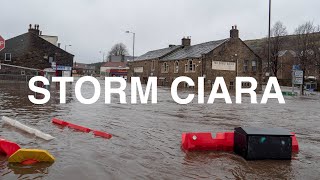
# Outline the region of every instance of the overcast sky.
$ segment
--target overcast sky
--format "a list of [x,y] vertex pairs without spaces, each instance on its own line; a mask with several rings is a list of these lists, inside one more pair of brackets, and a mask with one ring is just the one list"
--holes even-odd
[[[75,57],[75,61],[89,63],[101,61],[103,56],[98,51],[108,52],[114,43],[123,42],[132,55],[132,35],[124,33],[127,29],[136,33],[136,44],[135,55],[141,55],[148,51],[166,47],[170,44],[180,44],[182,36],[191,36],[192,44],[221,39],[229,37],[229,30],[235,23],[240,31],[240,36],[243,40],[261,38],[267,36],[268,20],[268,0],[1,0],[0,33],[5,39],[13,37],[26,32],[29,24],[40,24],[40,29],[45,35],[57,35],[63,48],[65,44],[72,44],[68,49]],[[281,20],[291,34],[299,24],[312,20],[315,24],[320,24],[320,0],[273,0],[272,11],[272,22]]]

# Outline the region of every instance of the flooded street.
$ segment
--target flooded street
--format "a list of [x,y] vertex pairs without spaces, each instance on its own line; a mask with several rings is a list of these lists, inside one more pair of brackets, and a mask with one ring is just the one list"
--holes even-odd
[[[125,104],[119,104],[118,96],[112,96],[112,104],[104,104],[104,87],[101,92],[101,96],[98,102],[92,105],[82,105],[75,97],[73,88],[75,84],[68,86],[67,104],[59,104],[59,90],[51,89],[51,101],[45,105],[34,105],[28,99],[27,95],[32,93],[27,88],[26,84],[2,84],[0,86],[0,116],[12,117],[25,124],[36,128],[55,137],[53,141],[46,141],[24,133],[1,122],[0,136],[17,143],[24,148],[36,148],[48,150],[57,159],[53,165],[38,164],[31,167],[9,164],[4,156],[0,156],[0,179],[102,179],[222,179],[319,179],[320,175],[320,118],[320,97],[285,97],[286,104],[282,105],[274,100],[269,100],[266,105],[251,105],[247,97],[243,97],[244,104],[226,104],[222,101],[217,101],[213,104],[197,104],[196,97],[193,103],[186,105],[179,105],[172,100],[169,88],[158,87],[158,104],[137,105]],[[232,131],[237,126],[284,127],[297,134],[300,150],[292,161],[277,161],[273,160],[255,161],[246,161],[241,157],[232,153],[220,152],[195,152],[186,154],[180,149],[182,132],[211,132]],[[66,128],[62,128],[51,123],[53,117],[113,134],[111,140],[94,137],[92,133],[86,134]],[[91,97],[93,93],[93,86],[85,83],[81,90],[85,97]],[[130,102],[130,90],[128,86],[127,91],[127,102]],[[105,82],[100,81],[102,88]],[[258,95],[259,102],[262,95]],[[233,96],[231,101],[236,102]]]

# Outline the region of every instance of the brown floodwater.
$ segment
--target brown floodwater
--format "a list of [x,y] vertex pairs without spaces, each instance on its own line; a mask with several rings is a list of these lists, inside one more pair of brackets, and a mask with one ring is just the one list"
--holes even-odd
[[[73,85],[68,85],[67,104],[59,104],[59,92],[57,87],[51,86],[51,101],[45,105],[35,105],[29,102],[27,95],[31,93],[25,84],[9,84],[1,83],[0,88],[0,116],[9,116],[49,134],[57,138],[51,141],[46,141],[27,134],[0,122],[0,136],[17,143],[24,148],[38,148],[48,150],[56,159],[55,163],[51,164],[42,163],[31,166],[23,166],[15,164],[8,164],[6,157],[0,155],[0,179],[93,179],[97,180],[114,179],[319,179],[320,175],[320,101],[320,97],[285,97],[286,105],[278,104],[277,101],[271,100],[265,105],[250,105],[247,97],[243,97],[244,104],[226,104],[222,101],[218,101],[213,104],[197,104],[196,100],[188,105],[179,105],[172,100],[169,88],[158,87],[158,104],[137,105],[127,104],[119,104],[118,96],[112,96],[113,104],[104,104],[104,95],[103,91],[98,102],[92,105],[86,105],[79,103],[74,94]],[[261,161],[247,161],[233,153],[219,152],[195,152],[187,154],[180,149],[182,132],[202,131],[215,133],[221,131],[230,131],[239,126],[284,127],[296,133],[300,147],[300,152],[290,161],[265,160]],[[50,120],[54,117],[59,118],[94,129],[108,132],[114,135],[112,139],[97,138],[92,135],[53,125]],[[85,83],[81,91],[85,97],[91,97],[93,90],[92,85]],[[130,91],[128,87],[127,92],[127,101],[130,102]],[[102,87],[105,82],[101,81]]]

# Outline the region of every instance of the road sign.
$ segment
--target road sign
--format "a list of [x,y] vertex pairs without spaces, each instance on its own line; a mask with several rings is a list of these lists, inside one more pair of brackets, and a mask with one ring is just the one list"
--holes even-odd
[[302,85],[303,83],[303,71],[299,70],[294,70],[292,73],[292,80],[293,84]]
[[294,84],[301,85],[303,84],[303,78],[295,78],[293,81]]
[[295,70],[294,72],[294,76],[297,78],[302,78],[303,76],[303,71],[299,70]]
[[1,34],[0,36],[0,51],[4,49],[5,47],[5,42],[4,38],[2,38]]

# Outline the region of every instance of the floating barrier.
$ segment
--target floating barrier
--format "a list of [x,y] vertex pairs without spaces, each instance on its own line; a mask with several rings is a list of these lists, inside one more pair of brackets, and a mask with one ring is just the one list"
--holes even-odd
[[[183,133],[182,136],[182,144],[181,146],[183,150],[188,151],[233,151],[234,149],[234,132],[219,132],[216,134],[216,138],[213,138],[211,133],[209,132],[192,132],[188,133]],[[292,135],[292,152],[294,153],[298,153],[299,151],[299,147],[297,139],[295,134],[293,132]]]
[[33,163],[42,162],[47,162],[52,163],[56,160],[55,159],[49,152],[45,150],[35,149],[20,149],[17,151],[9,157],[8,162],[13,163],[20,163],[26,165],[35,164]]
[[69,127],[69,128],[77,130],[82,132],[89,133],[91,130],[95,136],[101,137],[109,139],[113,136],[112,135],[108,133],[100,131],[94,130],[91,129],[86,127],[77,125],[60,119],[54,118],[52,119],[52,123],[65,127]]
[[2,119],[5,123],[14,127],[30,134],[33,134],[38,137],[48,141],[49,140],[55,139],[54,138],[54,137],[48,134],[44,133],[39,130],[29,127],[15,120],[5,116],[3,116]]
[[56,118],[53,118],[52,121],[52,123],[57,124],[62,126],[66,126],[72,129],[73,129],[87,133],[88,133],[92,130],[91,129],[83,126],[81,126],[67,122]]
[[109,139],[113,137],[112,136],[111,134],[99,131],[93,131],[94,135],[97,136]]
[[291,135],[292,141],[292,152],[294,153],[298,153],[299,151],[299,146],[295,133],[291,132],[292,136]]
[[216,134],[216,138],[213,138],[211,133],[207,132],[199,132],[197,133],[183,133],[182,136],[182,148],[187,151],[205,150],[206,151],[210,150],[217,151],[233,151],[234,137],[234,133],[232,132],[219,132]]
[[20,149],[20,146],[19,145],[15,143],[4,139],[0,139],[0,152],[6,154],[8,157],[15,153],[16,151]]

